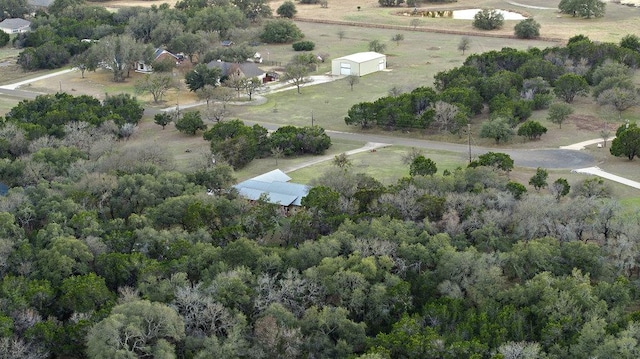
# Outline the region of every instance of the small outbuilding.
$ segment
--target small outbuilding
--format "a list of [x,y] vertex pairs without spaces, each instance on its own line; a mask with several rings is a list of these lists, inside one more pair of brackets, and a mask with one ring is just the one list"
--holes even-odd
[[386,69],[386,55],[375,52],[362,52],[338,58],[332,60],[332,74],[337,76],[341,75],[346,76],[352,75],[361,76]]
[[27,20],[20,18],[8,18],[0,22],[0,30],[8,34],[13,34],[29,32],[30,30],[30,26],[31,22]]

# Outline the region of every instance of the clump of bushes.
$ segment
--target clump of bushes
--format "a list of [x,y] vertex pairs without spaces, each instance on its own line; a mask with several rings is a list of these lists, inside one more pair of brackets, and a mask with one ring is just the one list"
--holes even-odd
[[314,50],[315,46],[315,43],[311,41],[305,40],[307,41],[299,41],[292,44],[293,49],[296,51],[310,51]]

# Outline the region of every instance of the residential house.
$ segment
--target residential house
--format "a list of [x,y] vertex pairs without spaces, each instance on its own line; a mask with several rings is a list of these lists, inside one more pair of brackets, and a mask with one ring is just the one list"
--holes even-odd
[[235,73],[237,76],[249,78],[256,77],[263,83],[266,75],[266,73],[262,70],[253,62],[233,63],[218,60],[216,61],[212,61],[207,64],[207,68],[211,68],[218,67],[221,71],[221,78],[226,78],[230,76]]
[[29,32],[30,30],[30,26],[31,22],[27,20],[20,18],[8,18],[0,22],[0,29],[6,33],[11,34],[15,34]]
[[[154,61],[161,61],[167,58],[172,59],[176,61],[176,65],[178,65],[184,61],[185,57],[180,54],[174,54],[166,50],[160,48],[156,48],[153,57]],[[152,63],[146,63],[143,61],[139,61],[135,63],[135,71],[142,73],[149,73],[153,72]]]
[[233,187],[238,191],[241,196],[251,201],[256,201],[262,198],[269,203],[282,205],[282,209],[285,214],[292,210],[292,208],[301,206],[301,200],[308,194],[310,187],[306,185],[288,182],[292,179],[279,169],[277,169],[252,178],[239,183]]

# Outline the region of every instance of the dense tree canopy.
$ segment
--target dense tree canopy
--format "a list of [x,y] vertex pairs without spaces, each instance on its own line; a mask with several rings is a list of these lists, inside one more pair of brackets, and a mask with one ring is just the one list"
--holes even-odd
[[574,17],[578,16],[588,19],[594,17],[603,17],[605,13],[606,7],[606,3],[601,0],[561,0],[558,6],[559,10],[563,13],[572,15]]
[[262,33],[260,36],[261,40],[268,43],[292,43],[304,37],[303,33],[301,31],[291,20],[280,19],[268,21],[265,25]]

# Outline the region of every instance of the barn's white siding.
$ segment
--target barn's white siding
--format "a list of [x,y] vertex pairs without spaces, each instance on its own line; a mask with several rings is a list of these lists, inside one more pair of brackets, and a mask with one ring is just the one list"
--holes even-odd
[[338,58],[332,60],[332,75],[350,75],[363,76],[378,71],[386,69],[386,55],[375,52],[362,52]]

